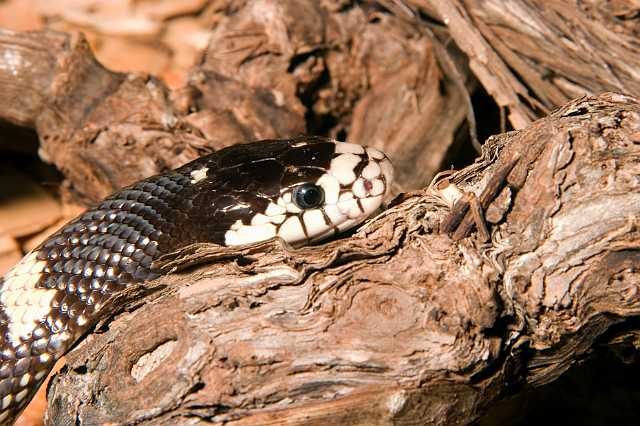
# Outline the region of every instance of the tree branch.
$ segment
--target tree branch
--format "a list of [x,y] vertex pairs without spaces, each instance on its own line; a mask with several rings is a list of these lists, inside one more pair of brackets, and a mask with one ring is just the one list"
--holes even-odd
[[174,424],[196,419],[234,424],[387,424],[394,423],[469,424],[499,398],[522,389],[527,383],[537,385],[553,380],[584,355],[617,323],[616,342],[620,343],[635,330],[619,327],[640,312],[637,269],[639,236],[636,221],[640,207],[636,165],[640,105],[637,99],[606,93],[598,98],[580,98],[521,131],[490,138],[481,159],[449,180],[461,190],[480,194],[492,177],[517,154],[520,160],[506,177],[512,200],[491,230],[491,244],[481,243],[473,236],[457,242],[436,231],[450,208],[438,186],[408,195],[351,237],[319,246],[293,250],[275,242],[242,249],[194,246],[165,260],[168,269],[176,271],[150,284],[158,289],[144,306],[137,302],[86,339],[68,356],[66,369],[55,377],[49,391],[49,424],[61,424],[73,419],[96,422]]

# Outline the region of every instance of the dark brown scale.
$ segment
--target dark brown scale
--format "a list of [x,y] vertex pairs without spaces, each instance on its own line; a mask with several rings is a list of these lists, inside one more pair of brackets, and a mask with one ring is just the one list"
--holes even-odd
[[[7,379],[0,381],[0,401],[8,395],[15,395],[10,408],[14,417],[28,400],[44,377],[36,382],[34,375],[39,371],[48,370],[58,356],[65,352],[68,347],[95,321],[95,305],[103,305],[110,296],[130,283],[155,277],[157,273],[152,270],[152,259],[157,254],[161,237],[167,239],[166,232],[174,228],[165,226],[161,232],[152,225],[160,220],[157,213],[160,209],[171,217],[172,210],[170,196],[178,196],[157,184],[142,185],[153,194],[137,189],[132,191],[124,190],[122,195],[116,194],[63,228],[37,249],[37,259],[47,261],[47,266],[41,275],[39,287],[58,290],[61,297],[54,298],[51,313],[31,337],[14,350],[6,349],[1,357],[3,374]],[[2,346],[7,346],[6,317],[0,321],[3,332]],[[29,394],[19,404],[14,398],[24,389],[29,389]],[[169,184],[174,189],[182,187],[171,180],[160,177],[162,181]],[[48,353],[54,356],[41,361],[39,355]],[[167,201],[157,200],[157,196],[168,197]],[[84,318],[82,326],[77,323],[78,318]],[[21,385],[19,377],[25,377]],[[148,206],[142,202],[152,202]]]
[[[326,158],[332,158],[335,150],[335,145],[332,143],[317,143],[319,144],[307,145],[291,149],[285,152],[280,158],[281,162],[290,166],[303,167],[316,166],[326,170],[327,167]],[[318,164],[320,160],[324,164]]]
[[[0,381],[0,395],[6,395],[13,392],[13,382],[16,380],[12,378],[7,378],[9,379],[4,379]],[[11,371],[12,376],[14,373],[13,367]]]
[[29,355],[30,353],[30,345],[27,343],[22,343],[22,344],[15,348],[15,353],[17,358],[23,358]]
[[311,182],[315,181],[321,177],[324,173],[324,171],[319,169],[307,167],[302,167],[296,168],[289,169],[282,180],[284,186],[290,187],[300,182],[311,181]]
[[8,364],[4,364],[0,366],[0,379],[4,379],[10,376],[11,372],[12,374],[12,369],[10,365]]
[[364,155],[359,155],[361,159],[359,163],[355,166],[353,172],[358,176],[360,175],[368,163],[367,157]]
[[[26,372],[28,371],[31,362],[30,358],[22,358],[17,361],[14,368],[14,373],[17,375],[22,375]],[[22,351],[20,351],[26,355],[29,348],[28,349],[27,345],[23,345]]]

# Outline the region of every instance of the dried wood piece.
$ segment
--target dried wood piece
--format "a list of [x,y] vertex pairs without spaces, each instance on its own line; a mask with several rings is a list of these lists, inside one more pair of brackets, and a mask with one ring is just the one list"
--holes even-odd
[[426,0],[413,0],[418,6],[425,5],[428,10],[435,10],[438,15],[447,26],[451,35],[461,50],[467,54],[470,68],[499,106],[507,109],[511,124],[517,129],[525,127],[545,110],[539,110],[540,106],[536,100],[530,96],[526,87],[522,85],[519,81],[474,24],[462,1],[456,0],[431,1]]
[[456,232],[452,236],[453,239],[457,241],[467,236],[471,228],[472,223],[478,231],[479,239],[481,242],[485,242],[489,240],[490,236],[484,217],[483,208],[479,199],[472,193],[470,193],[470,199],[468,217],[469,219],[465,218]]
[[443,222],[440,228],[443,232],[449,233],[453,232],[452,239],[457,240],[467,237],[475,225],[480,232],[482,241],[487,241],[487,231],[483,216],[483,210],[488,208],[491,202],[495,199],[506,183],[509,174],[520,160],[519,155],[514,158],[508,159],[506,163],[500,166],[488,180],[485,187],[478,198],[472,193],[458,201],[453,207],[451,212]]
[[592,349],[615,323],[618,342],[635,329],[634,317],[640,312],[637,242],[640,237],[633,218],[640,214],[640,189],[637,184],[635,159],[640,153],[636,135],[640,126],[640,100],[608,93],[597,98],[581,99],[522,130],[492,138],[481,161],[449,178],[465,192],[477,191],[495,176],[518,152],[525,171],[524,178],[514,183],[510,209],[491,231],[494,247],[471,239],[458,242],[433,231],[449,210],[428,191],[409,196],[349,238],[293,251],[276,242],[229,250],[205,245],[192,247],[167,260],[174,273],[147,284],[146,291],[155,290],[145,305],[136,299],[99,334],[92,334],[68,358],[68,369],[57,376],[49,390],[49,425],[69,420],[149,424],[180,424],[194,418],[239,425],[289,421],[377,425],[393,423],[470,424],[507,391],[514,392],[527,382],[536,385],[552,380]]
[[471,68],[484,87],[500,105],[508,110],[511,123],[518,130],[534,119],[578,96],[614,90],[633,95],[640,95],[640,76],[636,71],[640,65],[640,46],[637,35],[637,27],[632,24],[637,18],[630,12],[638,8],[631,2],[601,2],[595,1],[573,2],[551,2],[543,0],[511,0],[506,4],[501,0],[407,0],[412,4],[445,23],[456,44],[468,55]]
[[[433,39],[417,18],[399,10],[388,10],[375,3],[337,5],[330,2],[289,0],[276,3],[262,0],[247,3],[223,16],[214,31],[201,67],[204,72],[213,72],[246,87],[248,92],[260,94],[259,98],[274,99],[276,104],[296,114],[306,115],[308,133],[322,132],[354,142],[381,148],[394,160],[399,187],[408,189],[424,187],[441,167],[453,144],[455,133],[465,118],[465,98],[460,86],[468,83],[469,71],[459,53],[452,49],[449,53],[455,59],[462,85],[442,71]],[[200,104],[200,108],[216,110],[219,97],[215,96]]]
[[[362,98],[354,107],[349,140],[380,147],[391,156],[397,171],[398,186],[405,190],[420,188],[428,184],[438,171],[447,166],[444,162],[451,150],[456,132],[466,117],[466,109],[465,98],[461,89],[452,79],[445,76],[439,64],[433,42],[425,35],[418,32],[413,35],[420,41],[419,50],[415,51],[409,50],[412,56],[389,67],[389,73],[382,78]],[[413,39],[408,35],[398,35],[394,40]],[[376,39],[389,31],[375,34]],[[381,45],[372,41],[371,46]]]
[[[1,33],[0,48],[3,58],[14,58],[0,85],[10,101],[0,117],[22,125],[36,126],[42,142],[40,155],[60,169],[67,179],[63,191],[86,205],[122,186],[149,175],[181,164],[210,149],[253,139],[294,136],[301,133],[328,133],[343,139],[384,148],[395,161],[401,188],[420,188],[427,183],[451,153],[455,133],[465,117],[464,85],[469,73],[459,52],[450,51],[460,75],[449,79],[438,64],[445,49],[433,47],[436,40],[421,28],[422,24],[414,15],[409,20],[403,10],[389,10],[375,4],[333,6],[310,1],[271,2],[267,1],[249,2],[235,8],[215,7],[209,12],[214,26],[210,43],[200,67],[191,73],[187,87],[172,93],[159,81],[145,75],[125,75],[106,70],[92,56],[83,37],[46,32],[29,34]],[[109,14],[107,6],[87,7],[76,18],[105,23],[100,13]],[[114,52],[133,52],[122,38]],[[50,8],[47,13],[69,17]],[[158,64],[166,59],[144,61]],[[109,49],[106,42],[100,43],[101,49]],[[144,14],[134,19],[149,20]],[[195,33],[202,42],[204,33]],[[21,75],[19,85],[14,75]],[[185,21],[186,28],[196,29]]]
[[211,144],[218,148],[258,139],[268,139],[303,134],[305,129],[303,116],[294,111],[291,107],[274,98],[268,90],[250,87],[234,79],[229,79],[214,72],[202,70],[191,74],[189,87],[177,94],[175,99],[182,96],[179,102],[187,105],[186,110],[191,111],[184,120],[199,130]]
[[[249,97],[240,86],[227,85],[213,94],[224,94],[217,109],[208,113],[214,114],[213,121],[229,121],[230,112],[241,118],[239,130],[231,126],[217,129],[215,140],[207,140],[185,115],[199,109],[196,101],[182,101],[182,111],[175,108],[172,99],[180,100],[180,96],[172,97],[162,82],[149,76],[114,73],[101,66],[92,55],[83,37],[50,32],[18,33],[0,30],[0,56],[7,66],[0,66],[0,90],[7,95],[7,102],[0,104],[0,117],[17,124],[35,126],[41,141],[39,153],[44,160],[53,163],[66,177],[63,196],[89,204],[120,188],[140,179],[181,165],[213,149],[230,143],[266,137],[297,135],[304,128],[302,116],[292,116],[286,108],[274,107],[254,92]],[[200,97],[207,100],[210,93],[201,91]]]
[[[0,53],[11,67],[0,67],[0,88],[8,97],[8,102],[0,104],[0,117],[18,124],[35,125],[41,140],[40,155],[57,166],[69,180],[75,193],[85,201],[100,199],[117,188],[169,167],[178,165],[198,155],[197,142],[188,143],[189,137],[176,130],[180,123],[166,99],[166,90],[158,81],[145,77],[132,78],[105,69],[96,62],[82,37],[49,32],[19,34],[3,30],[0,34]],[[171,128],[177,138],[168,143]]]
[[0,171],[0,234],[12,238],[24,237],[42,230],[59,220],[63,214],[59,201],[27,175],[8,165],[4,162]]
[[625,19],[607,9],[604,2],[549,2],[537,0],[531,2],[517,1],[515,7],[503,7],[503,2],[494,0],[486,1],[466,0],[465,4],[483,34],[510,66],[528,86],[545,106],[552,107],[565,103],[568,99],[585,94],[593,94],[609,90],[614,90],[634,95],[640,94],[640,76],[636,71],[640,65],[640,44],[632,26],[623,26]]

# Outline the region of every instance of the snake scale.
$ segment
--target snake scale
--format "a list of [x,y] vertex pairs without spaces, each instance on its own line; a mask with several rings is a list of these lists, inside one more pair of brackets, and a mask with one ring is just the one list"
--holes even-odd
[[0,280],[0,424],[11,424],[37,391],[56,361],[95,325],[113,295],[134,283],[142,283],[157,277],[161,274],[153,262],[160,256],[196,242],[209,242],[227,246],[247,244],[278,237],[297,246],[320,240],[357,225],[377,210],[388,193],[393,177],[393,168],[386,156],[379,150],[319,137],[301,137],[289,140],[270,140],[231,146],[195,160],[177,169],[142,180],[111,195],[60,229],[27,255]]

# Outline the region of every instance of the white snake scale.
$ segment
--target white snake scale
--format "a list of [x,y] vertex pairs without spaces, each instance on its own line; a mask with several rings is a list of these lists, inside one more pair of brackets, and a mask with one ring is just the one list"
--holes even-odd
[[393,180],[393,169],[387,157],[378,150],[316,137],[302,137],[290,140],[272,140],[232,146],[198,159],[175,170],[143,180],[117,192],[63,227],[25,257],[0,280],[0,424],[11,424],[30,400],[57,360],[99,320],[105,306],[114,294],[132,284],[150,280],[160,275],[153,263],[158,256],[195,242],[209,242],[230,246],[250,243],[278,237],[294,245],[302,245],[326,238],[360,223],[379,208]]

